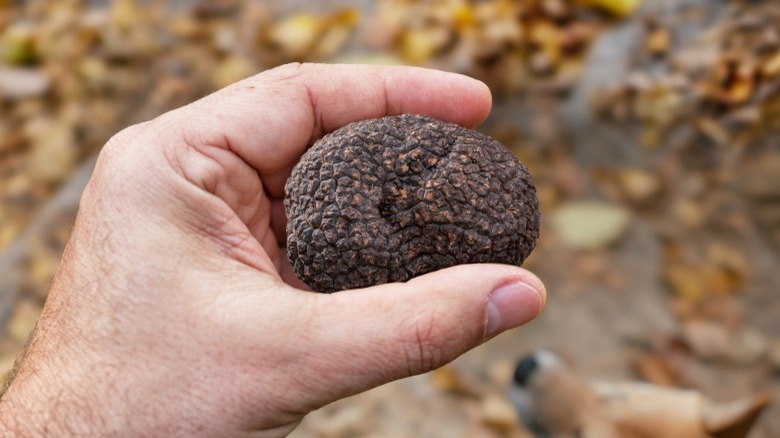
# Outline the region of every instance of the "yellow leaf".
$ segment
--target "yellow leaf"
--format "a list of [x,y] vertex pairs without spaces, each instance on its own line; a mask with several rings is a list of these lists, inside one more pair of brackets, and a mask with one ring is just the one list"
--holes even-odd
[[289,57],[299,57],[304,55],[309,51],[319,35],[321,28],[321,21],[316,17],[307,13],[301,13],[286,18],[271,28],[268,35],[271,42],[281,48],[282,52]]
[[401,35],[400,44],[400,51],[403,57],[413,63],[422,63],[432,58],[436,53],[440,49],[446,45],[451,35],[447,29],[442,27],[428,27],[420,29],[412,29],[408,30]]
[[335,12],[325,19],[325,26],[349,27],[353,27],[357,24],[360,17],[359,11],[354,8],[348,8]]
[[37,56],[33,33],[34,29],[29,25],[25,23],[20,23],[11,26],[4,32],[0,38],[0,63],[15,65],[33,62]]
[[212,79],[213,86],[216,88],[222,88],[226,86],[249,76],[255,72],[255,69],[251,62],[245,58],[238,56],[233,56],[227,58],[218,66],[213,74]]
[[461,30],[465,28],[473,26],[476,22],[476,18],[473,10],[471,6],[467,4],[462,4],[455,8],[452,13],[453,15],[453,21],[456,29]]
[[780,74],[780,51],[774,55],[767,61],[762,65],[761,72],[763,76],[769,78],[773,78]]
[[318,38],[318,42],[312,55],[317,58],[326,58],[331,57],[337,53],[347,42],[359,18],[359,13],[353,9],[346,9],[335,13],[324,20],[322,32],[324,33]]
[[642,0],[580,0],[579,3],[586,5],[584,6],[596,7],[618,17],[626,17],[632,15],[638,9],[642,2]]
[[124,29],[131,28],[145,21],[145,15],[143,9],[136,4],[135,0],[113,0],[111,7],[110,20],[113,25],[119,28]]

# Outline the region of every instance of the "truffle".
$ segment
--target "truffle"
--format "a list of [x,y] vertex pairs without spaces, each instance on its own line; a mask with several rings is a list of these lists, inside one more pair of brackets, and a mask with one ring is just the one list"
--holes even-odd
[[535,189],[527,169],[505,148],[492,138],[460,126],[419,115],[400,115],[356,122],[345,126],[321,138],[303,155],[286,184],[287,244],[288,257],[297,276],[317,292],[331,292],[405,280],[436,270],[464,263],[501,263],[519,266],[534,248],[539,232],[540,215]]

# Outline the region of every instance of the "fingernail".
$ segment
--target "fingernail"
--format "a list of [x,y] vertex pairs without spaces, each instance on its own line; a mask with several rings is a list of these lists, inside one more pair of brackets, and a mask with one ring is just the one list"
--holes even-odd
[[487,319],[485,337],[489,337],[495,334],[523,324],[535,318],[541,310],[542,303],[541,292],[538,288],[521,281],[517,281],[499,287],[492,292],[489,298],[487,306]]

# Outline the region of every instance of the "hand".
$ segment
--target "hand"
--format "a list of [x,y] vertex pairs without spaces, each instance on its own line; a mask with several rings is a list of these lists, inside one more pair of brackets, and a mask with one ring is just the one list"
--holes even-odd
[[0,404],[0,424],[10,433],[37,435],[221,435],[280,436],[290,432],[305,414],[331,402],[393,380],[432,370],[505,330],[534,318],[545,303],[544,287],[536,277],[520,268],[499,265],[459,266],[425,275],[402,284],[391,284],[330,295],[307,292],[293,274],[280,246],[284,243],[283,185],[300,156],[318,137],[353,121],[401,113],[419,113],[473,127],[487,115],[492,100],[484,84],[459,75],[415,68],[287,65],[244,80],[183,108],[118,133],[103,149],[93,176],[83,196],[76,225],[42,315],[15,378]]

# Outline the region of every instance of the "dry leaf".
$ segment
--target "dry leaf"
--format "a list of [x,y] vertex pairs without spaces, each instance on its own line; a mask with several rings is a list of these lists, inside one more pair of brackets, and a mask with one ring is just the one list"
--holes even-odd
[[769,352],[770,344],[763,334],[751,328],[743,327],[733,331],[728,330],[723,324],[705,320],[695,319],[683,323],[683,338],[698,357],[702,359],[724,361],[739,364],[753,364],[760,360]]
[[765,62],[763,64],[761,68],[761,73],[763,77],[768,78],[774,78],[780,74],[780,51],[771,57]]
[[731,346],[731,335],[723,325],[703,320],[698,320],[694,319],[683,323],[682,332],[683,338],[693,351],[697,357],[708,360],[721,359],[728,356]]
[[0,63],[10,65],[20,65],[33,63],[38,56],[35,48],[34,33],[34,29],[31,23],[24,21],[11,24],[0,36]]
[[746,365],[752,364],[757,362],[765,357],[769,351],[770,346],[769,342],[762,333],[754,329],[745,327],[735,333],[732,338],[732,343],[728,358],[731,362]]
[[221,88],[248,77],[257,72],[256,69],[248,59],[240,56],[230,56],[223,60],[217,67],[212,76],[212,83],[214,88]]
[[50,80],[43,72],[37,69],[27,68],[13,68],[0,66],[0,99],[21,99],[38,96],[46,92],[50,86]]
[[579,249],[594,249],[606,247],[621,238],[626,231],[630,218],[628,211],[621,207],[592,201],[577,201],[564,204],[555,211],[552,216],[552,223],[563,241],[569,246]]
[[693,123],[696,128],[714,143],[718,145],[725,146],[730,143],[730,134],[726,128],[717,121],[711,118],[706,117],[702,117],[695,120]]
[[31,147],[32,151],[29,164],[29,171],[33,178],[42,183],[53,183],[58,182],[65,178],[75,168],[78,151],[72,126],[64,121],[43,120],[36,130],[31,133],[32,141]]
[[698,228],[704,225],[707,219],[707,215],[703,207],[697,202],[691,199],[680,199],[674,203],[671,209],[673,215],[676,221],[689,229]]
[[347,9],[337,12],[325,18],[323,24],[323,34],[320,38],[314,50],[314,58],[323,59],[334,56],[347,42],[360,17],[358,11],[354,9]]
[[122,29],[131,29],[139,25],[145,25],[147,20],[144,10],[136,2],[136,0],[114,0],[111,2],[110,17],[110,24]]
[[632,15],[640,6],[643,0],[577,0],[577,3],[592,7],[596,7],[604,10],[618,17],[626,17]]
[[433,385],[438,391],[447,392],[454,390],[458,385],[458,376],[452,367],[446,365],[429,373],[429,376]]
[[268,38],[271,43],[279,47],[282,52],[289,58],[300,58],[307,54],[311,49],[321,31],[320,20],[312,14],[304,13],[289,16],[289,17],[273,25],[268,32]]
[[663,356],[655,354],[645,354],[633,363],[634,369],[640,378],[652,384],[667,387],[677,387],[680,383],[680,377],[677,371]]
[[656,174],[640,169],[626,169],[620,171],[617,176],[622,189],[626,197],[633,202],[641,203],[650,201],[660,193],[662,189],[661,181]]
[[516,428],[519,423],[519,417],[516,408],[503,396],[490,393],[481,401],[481,407],[482,421],[486,424],[504,431],[508,431]]
[[707,286],[699,270],[692,266],[685,264],[684,263],[667,263],[663,273],[663,277],[674,293],[679,297],[692,302],[698,302],[704,299],[708,293]]
[[652,56],[662,56],[668,53],[672,45],[672,36],[670,31],[668,28],[659,26],[650,31],[645,41],[645,50]]
[[467,397],[480,397],[484,392],[482,385],[467,376],[458,374],[451,366],[444,366],[432,371],[429,375],[432,383],[435,388],[442,392],[448,392]]
[[402,33],[399,40],[400,54],[407,60],[412,63],[419,64],[426,62],[431,58],[449,42],[452,36],[449,30],[442,26],[431,26],[424,28],[407,30]]

